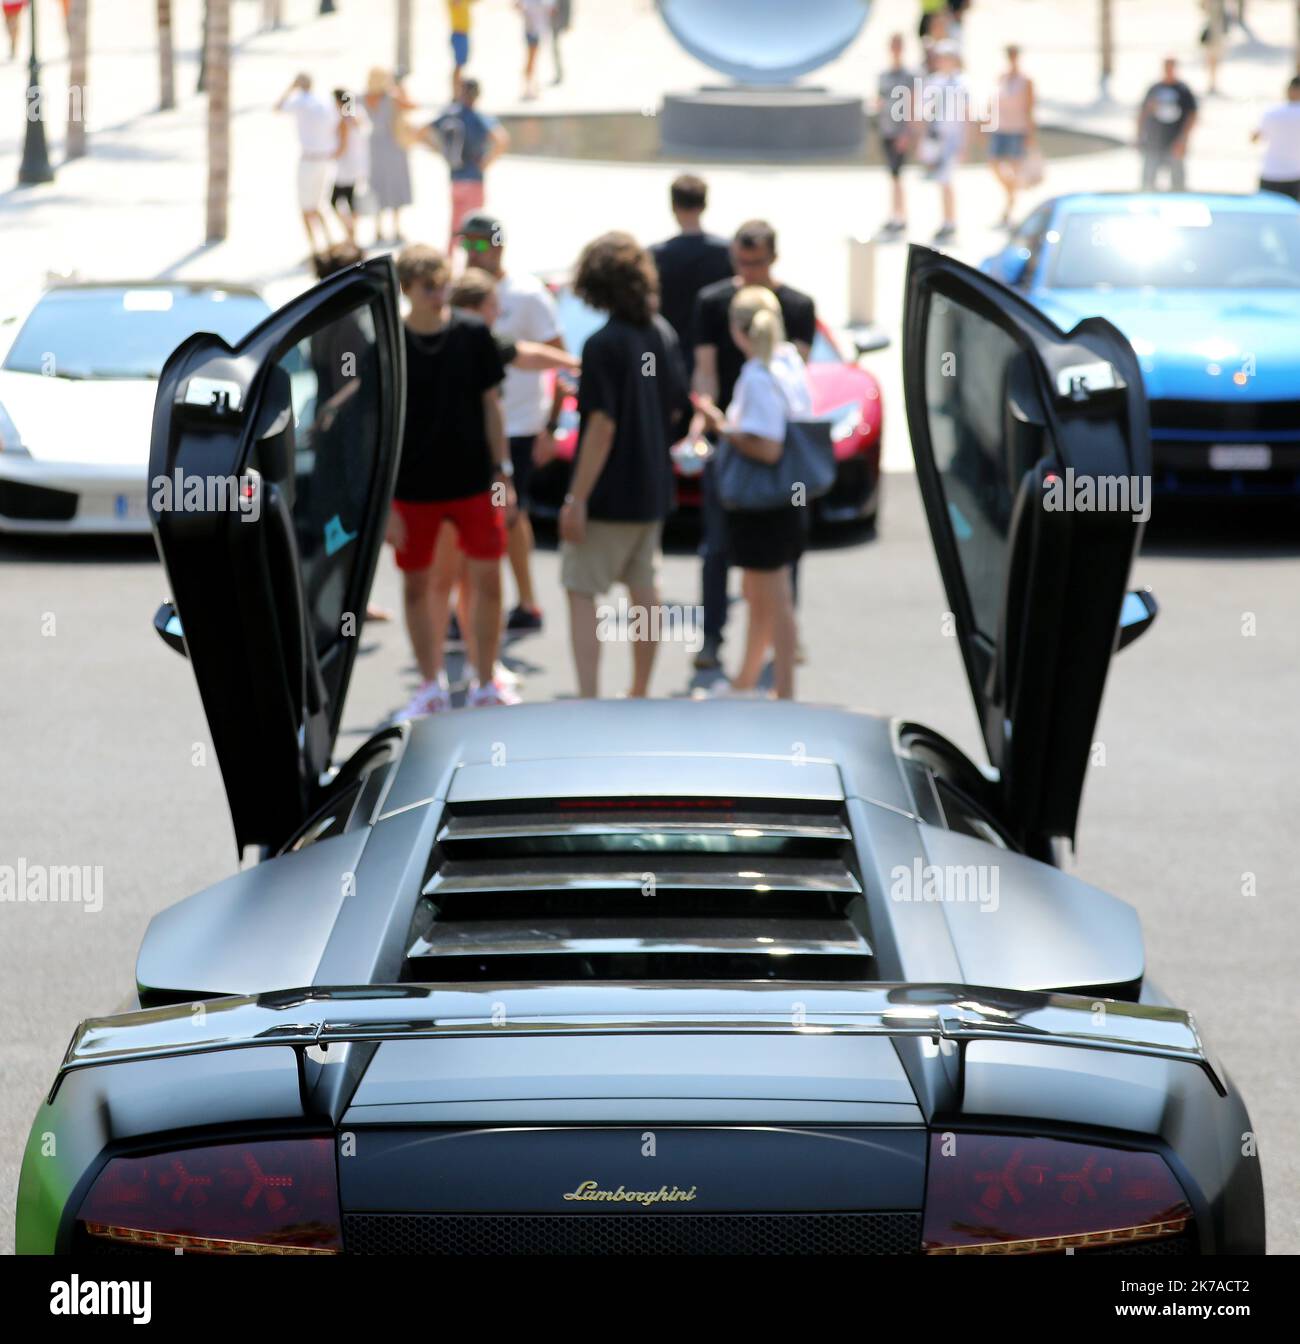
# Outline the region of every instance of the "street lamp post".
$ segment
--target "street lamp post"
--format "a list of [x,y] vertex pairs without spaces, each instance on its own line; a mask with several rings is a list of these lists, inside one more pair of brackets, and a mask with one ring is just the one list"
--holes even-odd
[[54,173],[49,160],[44,123],[44,109],[40,78],[40,66],[38,58],[36,0],[30,4],[31,47],[25,112],[27,121],[25,131],[23,155],[19,170],[18,181],[20,185],[27,185],[47,183],[54,180]]

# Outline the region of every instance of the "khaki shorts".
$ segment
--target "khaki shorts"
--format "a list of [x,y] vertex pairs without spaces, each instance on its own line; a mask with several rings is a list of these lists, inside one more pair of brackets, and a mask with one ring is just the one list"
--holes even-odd
[[595,597],[605,593],[614,583],[621,582],[631,588],[652,588],[657,582],[662,521],[624,522],[588,520],[585,541],[577,546],[566,542],[561,545],[561,584],[567,590]]

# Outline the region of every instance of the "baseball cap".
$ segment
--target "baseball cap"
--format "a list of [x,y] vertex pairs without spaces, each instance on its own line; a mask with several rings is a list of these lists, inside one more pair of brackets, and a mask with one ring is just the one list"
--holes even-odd
[[486,211],[474,211],[465,216],[461,224],[459,232],[460,237],[490,239],[498,245],[503,245],[505,241],[504,227],[496,216]]

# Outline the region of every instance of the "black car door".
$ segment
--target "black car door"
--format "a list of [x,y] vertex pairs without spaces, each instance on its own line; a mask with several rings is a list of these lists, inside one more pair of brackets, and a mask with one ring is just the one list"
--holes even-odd
[[400,449],[405,397],[404,354],[393,265],[384,257],[340,273],[282,307],[233,348],[214,335],[196,334],[172,353],[161,373],[155,408],[150,457],[149,503],[151,520],[223,775],[238,845],[279,846],[312,813],[330,761],[380,547]]
[[1109,660],[1115,649],[1128,578],[1150,501],[1150,456],[1146,404],[1137,360],[1122,333],[1103,319],[1088,319],[1067,335],[1008,287],[926,247],[911,248],[904,316],[904,368],[908,423],[927,517],[989,758],[997,772],[1000,819],[1025,848],[1046,858],[1056,838],[1072,839]]

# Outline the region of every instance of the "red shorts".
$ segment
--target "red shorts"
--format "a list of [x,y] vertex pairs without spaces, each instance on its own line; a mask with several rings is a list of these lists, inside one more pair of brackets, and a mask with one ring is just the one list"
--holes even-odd
[[397,567],[403,572],[424,570],[432,564],[438,533],[444,521],[450,522],[456,530],[460,547],[468,558],[482,560],[499,560],[507,551],[506,509],[493,503],[492,490],[454,500],[426,502],[394,500],[393,506],[405,526],[405,541],[396,551]]

